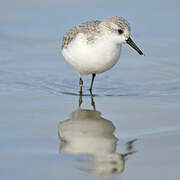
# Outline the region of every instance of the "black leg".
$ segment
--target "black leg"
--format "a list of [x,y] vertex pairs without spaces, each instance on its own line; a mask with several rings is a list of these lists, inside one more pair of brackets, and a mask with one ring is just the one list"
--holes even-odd
[[81,107],[82,101],[82,93],[80,91],[79,100],[79,107]]
[[82,94],[83,81],[81,77],[79,81],[80,91],[81,96]]
[[90,89],[89,89],[91,93],[92,91],[92,89],[94,81],[96,74],[93,73],[92,75],[92,79]]
[[91,100],[91,105],[93,106],[93,110],[96,111],[95,101],[94,100],[92,92],[90,90]]

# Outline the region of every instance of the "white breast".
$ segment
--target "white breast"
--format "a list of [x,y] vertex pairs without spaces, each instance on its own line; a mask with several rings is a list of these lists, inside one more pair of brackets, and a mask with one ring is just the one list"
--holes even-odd
[[106,71],[113,67],[117,62],[119,58],[120,55],[121,45],[118,45],[110,41],[104,37],[100,38],[93,43],[88,44],[83,34],[79,33],[77,36],[68,46],[67,48],[63,48],[62,52],[67,62],[71,64],[79,74],[80,76],[89,74],[93,73],[98,74],[96,73],[101,73]]

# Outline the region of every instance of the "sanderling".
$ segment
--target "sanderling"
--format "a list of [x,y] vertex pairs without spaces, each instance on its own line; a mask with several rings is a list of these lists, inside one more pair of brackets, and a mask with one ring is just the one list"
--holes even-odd
[[85,75],[92,74],[92,79],[89,91],[92,92],[92,89],[95,76],[99,73],[102,73],[112,68],[117,62],[120,56],[121,50],[121,44],[126,43],[136,50],[140,55],[143,55],[142,51],[140,50],[130,37],[131,28],[128,22],[122,17],[115,16],[113,17],[107,18],[102,21],[89,21],[76,26],[69,30],[65,35],[63,39],[62,48],[62,53],[66,61],[73,66],[76,71],[78,72],[80,79],[79,83],[80,87],[80,93],[82,93],[82,89],[83,83],[82,76]]

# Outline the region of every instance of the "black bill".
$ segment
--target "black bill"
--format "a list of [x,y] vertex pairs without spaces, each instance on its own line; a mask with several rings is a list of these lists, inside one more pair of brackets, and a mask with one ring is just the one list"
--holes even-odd
[[127,41],[126,40],[127,44],[128,44],[133,48],[141,55],[143,55],[143,53],[137,46],[130,37],[129,37]]

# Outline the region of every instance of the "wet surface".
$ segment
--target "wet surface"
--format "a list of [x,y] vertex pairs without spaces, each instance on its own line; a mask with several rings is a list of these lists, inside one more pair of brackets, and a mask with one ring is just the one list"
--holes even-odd
[[[180,178],[180,146],[179,142],[180,134],[180,70],[179,31],[180,27],[178,23],[180,15],[179,10],[179,1],[153,1],[149,2],[135,1],[118,2],[112,1],[84,2],[62,1],[33,1],[25,3],[19,0],[13,3],[7,0],[1,4],[0,10],[0,49],[1,53],[0,58],[0,124],[0,179],[113,179],[162,179],[167,180]],[[81,108],[79,105],[79,80],[77,74],[64,60],[60,51],[60,44],[64,33],[72,26],[87,20],[104,18],[113,15],[124,16],[130,23],[132,27],[132,37],[140,48],[145,52],[145,56],[140,56],[129,47],[124,44],[119,63],[113,69],[96,77],[93,94],[95,95],[93,100],[88,90],[92,76],[84,77],[84,85]]]

